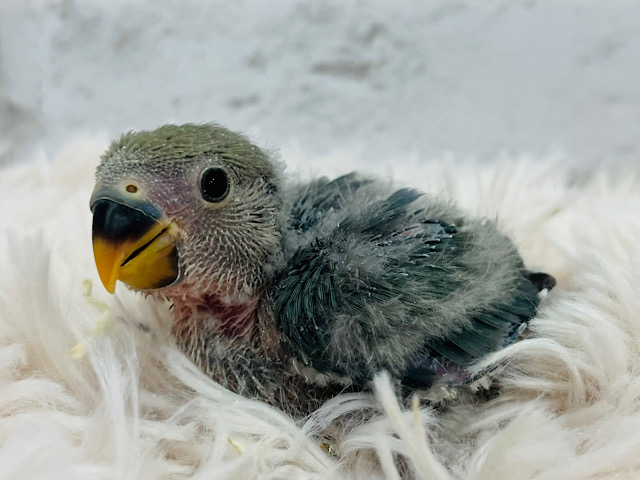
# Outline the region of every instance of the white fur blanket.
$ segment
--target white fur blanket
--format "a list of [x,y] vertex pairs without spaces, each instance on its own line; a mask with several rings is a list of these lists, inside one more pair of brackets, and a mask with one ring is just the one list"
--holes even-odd
[[[497,218],[518,243],[529,267],[552,273],[560,282],[546,299],[526,338],[485,361],[496,365],[501,394],[487,404],[455,403],[445,411],[400,408],[384,375],[376,380],[376,397],[351,395],[334,399],[311,418],[298,424],[266,405],[232,395],[205,377],[177,350],[168,332],[170,313],[166,305],[154,303],[119,286],[115,296],[109,296],[100,285],[92,262],[88,200],[93,184],[93,172],[103,145],[76,141],[51,162],[38,162],[0,169],[0,479],[179,479],[243,479],[400,478],[393,459],[403,455],[403,474],[428,479],[534,479],[640,478],[640,174],[612,175],[603,170],[588,176],[573,175],[557,160],[504,162],[485,166],[457,164],[449,160],[422,163],[409,159],[393,159],[378,172],[430,192],[443,192],[471,212]],[[282,153],[293,171],[305,171],[307,165],[323,165],[315,173],[337,174],[366,164],[348,153],[316,160],[293,150]],[[322,428],[337,415],[364,409],[380,413],[348,430],[330,455],[321,448]]]

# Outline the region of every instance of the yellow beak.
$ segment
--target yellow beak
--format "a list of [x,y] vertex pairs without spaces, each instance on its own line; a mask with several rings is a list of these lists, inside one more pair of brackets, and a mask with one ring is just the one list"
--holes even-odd
[[94,257],[100,278],[107,291],[114,294],[116,281],[119,280],[133,288],[145,290],[159,288],[169,285],[177,279],[179,271],[176,238],[178,229],[176,224],[159,215],[156,209],[148,204],[131,206],[106,198],[101,198],[92,205],[93,215],[93,245]]

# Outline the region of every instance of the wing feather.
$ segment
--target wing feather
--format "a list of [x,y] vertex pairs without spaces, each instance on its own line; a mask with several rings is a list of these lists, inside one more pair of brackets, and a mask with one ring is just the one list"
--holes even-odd
[[[372,199],[370,191],[384,189],[369,180],[350,174],[331,181],[320,179],[300,189],[300,194],[292,209],[286,266],[276,280],[275,301],[276,319],[288,349],[303,362],[317,369],[350,376],[355,382],[366,383],[378,370],[385,369],[408,384],[429,385],[434,379],[450,376],[460,381],[468,380],[463,370],[476,360],[514,340],[523,325],[536,313],[539,288],[530,279],[512,243],[487,222],[466,220],[455,208],[438,202],[412,189],[402,189]],[[538,276],[538,284],[544,283],[546,278]]]

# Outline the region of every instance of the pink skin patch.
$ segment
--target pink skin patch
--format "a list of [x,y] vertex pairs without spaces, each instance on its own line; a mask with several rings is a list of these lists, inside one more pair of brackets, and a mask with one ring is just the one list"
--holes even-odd
[[258,298],[247,303],[231,305],[224,304],[216,295],[204,295],[201,304],[197,305],[197,316],[200,317],[206,316],[209,312],[215,319],[217,325],[222,333],[230,337],[241,338],[246,337],[250,332],[254,324],[254,313],[258,302]]
[[255,312],[260,298],[253,299],[240,303],[231,303],[214,294],[203,294],[200,298],[186,294],[168,297],[173,301],[176,317],[173,331],[181,335],[190,335],[196,331],[206,330],[212,333],[220,333],[231,338],[246,338],[251,336],[256,318]]

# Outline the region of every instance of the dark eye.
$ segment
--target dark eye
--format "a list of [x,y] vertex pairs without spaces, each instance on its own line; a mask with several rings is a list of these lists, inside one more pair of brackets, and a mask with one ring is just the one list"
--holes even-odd
[[209,202],[221,202],[228,194],[230,189],[227,175],[225,171],[219,168],[210,168],[202,174],[200,187],[202,198]]

